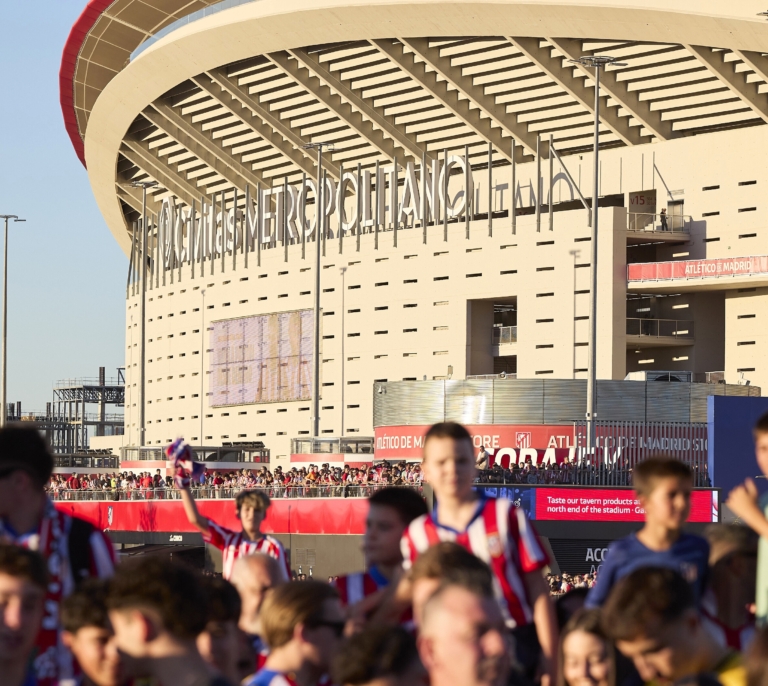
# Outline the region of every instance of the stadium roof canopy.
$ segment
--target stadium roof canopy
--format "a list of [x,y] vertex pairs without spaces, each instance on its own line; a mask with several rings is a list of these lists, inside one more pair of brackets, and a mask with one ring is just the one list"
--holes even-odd
[[547,140],[551,134],[561,154],[581,153],[591,148],[594,90],[591,72],[568,61],[586,54],[610,54],[628,65],[609,69],[602,80],[602,146],[630,146],[768,123],[768,25],[759,2],[724,3],[719,0],[647,0],[641,5],[620,0],[495,2],[409,0],[344,2],[331,0],[90,0],[66,42],[60,76],[61,102],[66,126],[78,156],[88,168],[98,204],[123,250],[131,247],[127,228],[141,206],[141,195],[129,182],[146,178],[159,182],[150,194],[150,210],[170,193],[183,204],[250,186],[296,181],[315,172],[314,151],[302,149],[304,143],[333,140],[336,147],[328,159],[327,171],[337,178],[342,168],[434,156],[469,145],[470,154],[485,158],[491,143],[496,165],[510,162],[514,139],[518,161],[532,158],[540,135]]

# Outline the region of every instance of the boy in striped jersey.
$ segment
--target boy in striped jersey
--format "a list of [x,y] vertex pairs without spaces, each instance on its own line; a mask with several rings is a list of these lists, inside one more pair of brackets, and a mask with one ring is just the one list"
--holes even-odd
[[518,661],[532,676],[539,667],[543,673],[543,684],[554,683],[558,630],[548,586],[542,572],[549,562],[536,533],[524,512],[505,499],[486,498],[472,489],[476,471],[472,439],[465,427],[453,422],[435,424],[425,435],[422,466],[425,479],[433,488],[437,504],[432,513],[419,517],[410,524],[401,541],[406,569],[431,546],[442,541],[455,541],[488,564],[494,573],[494,591],[506,623],[515,635]]
[[334,583],[344,605],[353,605],[383,588],[387,586],[401,567],[403,562],[400,541],[405,530],[414,519],[427,513],[427,507],[423,498],[414,490],[404,487],[387,487],[375,492],[369,499],[369,507],[363,544],[367,570],[339,577]]
[[199,512],[187,482],[180,487],[182,503],[189,522],[201,531],[203,540],[222,551],[223,577],[230,581],[235,561],[239,558],[259,551],[277,559],[285,581],[290,580],[290,570],[283,546],[276,538],[261,533],[260,528],[271,502],[269,497],[261,491],[251,490],[240,492],[235,499],[236,513],[242,527],[241,531],[236,532],[210,520]]

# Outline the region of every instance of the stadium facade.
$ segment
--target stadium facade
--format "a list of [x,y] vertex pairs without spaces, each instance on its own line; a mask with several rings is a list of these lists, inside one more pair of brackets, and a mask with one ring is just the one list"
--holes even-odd
[[[67,40],[61,72],[61,101],[67,130],[88,174],[105,222],[131,262],[126,293],[126,443],[139,445],[140,407],[146,413],[145,445],[158,446],[182,434],[196,445],[264,441],[277,464],[290,455],[290,440],[311,435],[316,235],[320,239],[320,436],[374,436],[374,398],[395,381],[417,383],[497,375],[526,380],[585,380],[590,307],[594,84],[592,71],[570,61],[585,55],[611,55],[627,65],[607,68],[601,82],[597,312],[597,377],[607,381],[663,370],[694,381],[722,381],[731,386],[768,386],[768,234],[764,193],[768,180],[768,29],[761,4],[682,0],[525,2],[274,0],[91,0]],[[319,184],[317,143],[329,144]],[[147,223],[138,182],[156,182],[147,191]],[[145,395],[141,397],[142,350],[145,356]]]

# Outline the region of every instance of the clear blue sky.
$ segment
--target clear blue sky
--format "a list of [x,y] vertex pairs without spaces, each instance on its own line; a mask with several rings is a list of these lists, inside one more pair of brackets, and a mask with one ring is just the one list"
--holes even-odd
[[109,233],[93,198],[86,171],[77,158],[65,130],[59,102],[58,74],[63,46],[70,29],[87,0],[43,0],[39,2],[3,2],[0,6],[0,20],[4,28],[0,53],[0,214],[16,214],[27,219],[26,224],[9,224],[8,402],[22,401],[22,409],[44,409],[57,379],[97,375],[99,365],[107,367],[107,376],[113,376],[124,361],[124,301],[127,260]]

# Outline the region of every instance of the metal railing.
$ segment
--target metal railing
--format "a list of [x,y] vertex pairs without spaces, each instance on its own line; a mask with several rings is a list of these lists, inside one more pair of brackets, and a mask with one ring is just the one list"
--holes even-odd
[[517,326],[505,326],[501,327],[493,327],[493,345],[497,345],[513,343],[517,342]]
[[694,322],[690,320],[627,318],[626,323],[626,334],[633,336],[666,337],[693,338],[694,334]]
[[124,379],[120,377],[113,377],[105,378],[103,385],[98,377],[82,377],[80,378],[62,379],[55,382],[54,388],[68,388],[84,386],[124,386],[125,384]]
[[[192,493],[195,499],[208,499],[223,500],[233,499],[243,490],[259,490],[265,492],[273,499],[302,498],[367,498],[376,491],[393,484],[375,484],[341,485],[330,484],[317,486],[292,485],[288,486],[271,486],[248,489],[240,487],[207,487],[193,488]],[[180,492],[174,488],[137,488],[128,489],[106,489],[102,490],[80,489],[76,490],[64,489],[49,489],[48,495],[55,501],[135,501],[158,500],[181,500]],[[423,494],[422,484],[417,485],[394,485],[403,488],[410,488]]]
[[[261,444],[252,446],[192,447],[193,458],[197,461],[206,463],[217,462],[270,463],[270,450]],[[161,447],[156,448],[143,447],[139,448],[121,448],[121,461],[166,461],[165,449]]]
[[119,469],[119,458],[110,454],[83,455],[75,454],[64,455],[58,454],[54,456],[54,467],[61,468],[83,468],[106,469]]
[[683,215],[639,213],[627,213],[627,230],[631,232],[645,232],[649,233],[678,232],[689,233],[692,221],[692,215]]
[[291,454],[316,454],[320,456],[330,454],[359,454],[372,455],[374,451],[374,437],[368,437],[346,438],[330,437],[328,438],[305,438],[291,439]]
[[[519,469],[507,470],[492,469],[482,473],[476,482],[484,487],[519,485],[556,487],[561,486],[620,486],[631,487],[633,470],[629,467],[609,468],[597,466],[572,466],[554,469],[544,466],[534,470]],[[711,487],[707,470],[694,464],[694,487]]]

